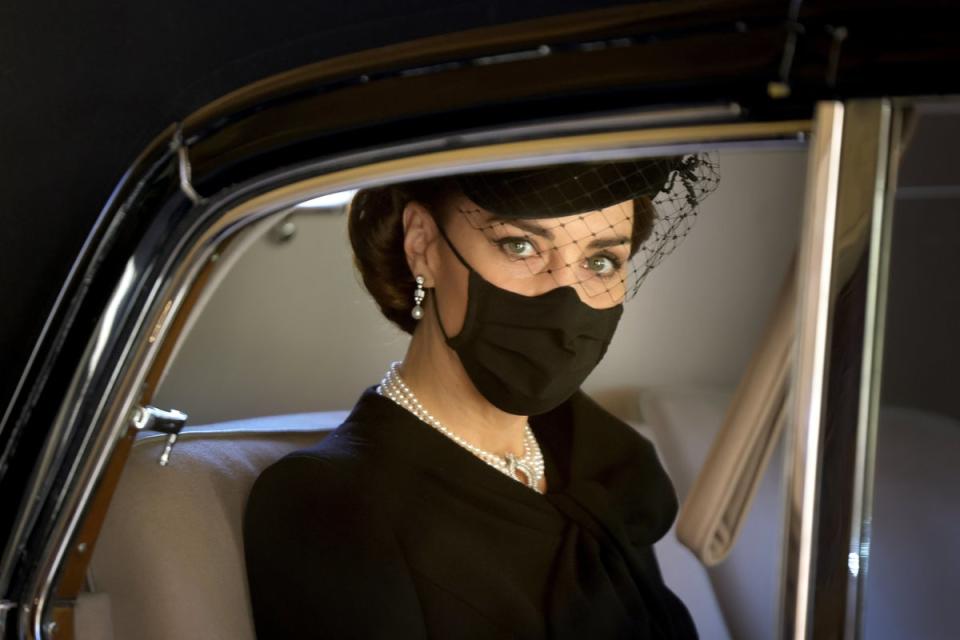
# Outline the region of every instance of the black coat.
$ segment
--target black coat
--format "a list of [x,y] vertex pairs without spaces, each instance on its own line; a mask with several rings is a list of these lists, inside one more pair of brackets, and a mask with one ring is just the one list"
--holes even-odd
[[245,549],[257,638],[314,638],[697,638],[693,622],[684,605],[663,583],[652,546],[669,528],[677,512],[677,498],[651,444],[580,391],[554,411],[529,419],[545,457],[548,492],[540,494],[501,473],[370,387],[365,390],[346,422],[318,444],[287,455],[260,474],[249,497],[244,520]]

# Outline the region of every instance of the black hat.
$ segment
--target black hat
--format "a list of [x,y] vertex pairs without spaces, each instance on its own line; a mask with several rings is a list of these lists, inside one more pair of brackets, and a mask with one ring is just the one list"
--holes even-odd
[[[574,274],[583,294],[595,304],[615,304],[633,296],[648,273],[685,238],[695,220],[700,200],[715,189],[719,179],[717,164],[708,153],[633,159],[622,161],[557,164],[518,170],[491,171],[456,176],[459,187],[472,204],[457,207],[471,225],[506,253],[514,267],[527,266],[531,277],[550,272],[560,282],[569,282],[568,272]],[[630,244],[629,262],[610,248]],[[603,211],[603,215],[580,216],[580,221],[546,220]],[[625,237],[621,221],[632,218],[633,234]],[[538,219],[533,226],[510,223],[510,219]],[[565,264],[557,263],[560,250],[576,244],[580,251],[563,250]],[[616,207],[629,201],[635,201],[633,208]],[[648,197],[649,202],[636,205],[637,198]],[[617,233],[606,233],[604,227],[621,229]]]
[[603,209],[642,196],[652,197],[664,189],[672,172],[685,167],[683,156],[670,156],[612,162],[560,164],[529,169],[485,172],[458,176],[457,181],[464,194],[482,208],[504,217],[531,218],[556,217]]

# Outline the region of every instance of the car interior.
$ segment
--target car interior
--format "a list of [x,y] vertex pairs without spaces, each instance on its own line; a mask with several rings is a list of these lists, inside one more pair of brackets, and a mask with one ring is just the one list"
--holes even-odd
[[[345,233],[347,193],[305,202],[286,213],[250,225],[222,253],[157,389],[155,405],[185,412],[189,417],[164,466],[158,464],[168,438],[143,432],[136,441],[104,523],[87,576],[90,605],[78,619],[78,630],[109,623],[113,638],[253,637],[242,557],[241,515],[246,494],[260,470],[287,452],[315,441],[340,423],[362,389],[378,382],[385,364],[402,357],[406,337],[382,317],[354,274]],[[607,355],[585,385],[583,390],[655,442],[681,496],[688,492],[774,306],[796,248],[802,205],[806,152],[796,143],[781,148],[719,152],[721,187],[704,203],[689,237],[649,277],[632,301]],[[711,573],[670,533],[657,547],[666,580],[687,602],[705,637],[766,637],[775,623],[780,498],[776,473],[771,470],[758,494],[766,515],[747,524],[742,535],[769,549],[761,563],[736,553],[722,568]]]
[[[98,533],[75,612],[75,636],[78,640],[189,638],[254,639],[242,549],[241,521],[246,495],[260,471],[286,453],[318,441],[342,422],[362,390],[377,382],[390,361],[402,359],[408,337],[383,319],[352,268],[345,218],[352,191],[322,193],[244,225],[217,248],[192,296],[189,311],[165,343],[162,364],[151,372],[155,407],[185,413],[185,427],[174,433],[132,432],[127,457]],[[585,392],[654,443],[683,504],[679,521],[655,548],[666,582],[688,606],[702,638],[759,640],[778,636],[786,531],[789,384],[797,305],[793,289],[811,158],[804,136],[770,142],[711,147],[719,162],[720,185],[703,203],[690,235],[647,279],[626,310],[606,357],[583,386]],[[914,637],[944,638],[944,602],[955,589],[959,566],[931,561],[923,546],[949,545],[960,535],[954,491],[960,476],[951,454],[960,444],[960,405],[942,380],[936,389],[914,371],[948,371],[935,345],[951,341],[948,310],[960,311],[960,295],[930,281],[929,273],[960,276],[958,163],[934,162],[945,135],[960,143],[960,108],[938,102],[918,110],[909,132],[899,175],[884,358],[886,364],[875,460],[872,558],[864,609],[866,638],[893,639],[907,623],[925,631]]]

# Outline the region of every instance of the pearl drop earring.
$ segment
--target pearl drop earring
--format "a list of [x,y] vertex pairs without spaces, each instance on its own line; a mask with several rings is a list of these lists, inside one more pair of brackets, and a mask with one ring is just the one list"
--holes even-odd
[[423,309],[421,304],[425,297],[425,291],[423,287],[425,280],[422,275],[418,275],[415,279],[417,288],[414,292],[414,300],[415,304],[411,311],[411,316],[416,320],[420,320],[423,315]]

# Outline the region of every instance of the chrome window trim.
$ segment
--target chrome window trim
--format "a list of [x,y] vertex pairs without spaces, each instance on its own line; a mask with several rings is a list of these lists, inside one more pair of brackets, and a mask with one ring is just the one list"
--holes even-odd
[[844,638],[862,638],[871,545],[876,442],[879,428],[879,412],[883,365],[883,352],[892,233],[893,209],[901,150],[901,140],[904,109],[882,100],[877,105],[877,146],[870,226],[863,355],[861,367],[861,382],[857,428],[855,466],[853,470],[853,487],[849,557],[856,560],[857,570],[849,576]]
[[[780,629],[784,638],[803,639],[816,637],[828,628],[845,638],[859,638],[862,631],[861,606],[864,600],[865,572],[868,566],[873,473],[873,451],[876,435],[893,187],[895,178],[900,117],[888,98],[819,103],[815,117],[799,264],[801,297],[798,312],[800,334],[797,341],[792,423],[786,479],[787,504],[781,594]],[[836,500],[849,500],[849,509],[832,522],[820,516]],[[835,330],[848,330],[845,341],[833,339]],[[825,462],[825,442],[834,444]],[[865,275],[858,280],[855,272],[864,264]],[[843,362],[857,364],[844,371]],[[831,569],[825,576],[818,569]]]
[[[60,462],[63,452],[56,446],[78,427],[75,421],[79,402],[94,402],[95,410],[78,456],[71,461],[70,480],[59,503],[52,535],[45,542],[40,561],[29,578],[24,605],[18,610],[21,633],[46,638],[45,624],[57,573],[98,480],[128,424],[140,388],[160,346],[197,273],[223,240],[245,225],[320,195],[396,180],[447,174],[459,171],[525,166],[546,162],[577,161],[687,152],[707,146],[717,149],[804,143],[811,124],[807,120],[705,124],[678,124],[674,110],[665,110],[661,121],[644,111],[649,128],[594,132],[547,139],[553,130],[538,130],[536,140],[524,128],[494,129],[472,146],[461,148],[459,136],[441,137],[411,145],[391,147],[324,160],[302,171],[310,175],[251,198],[248,194],[262,183],[244,185],[228,194],[211,194],[193,209],[200,212],[189,229],[171,243],[160,234],[146,237],[132,256],[87,347],[59,411],[53,433],[46,446],[40,472]],[[137,279],[150,266],[158,273],[150,282],[149,304],[133,308]],[[109,383],[104,394],[88,399],[88,389],[97,371],[109,371]],[[123,357],[117,362],[105,361],[103,347],[114,342],[122,346]],[[136,319],[129,331],[118,325],[115,318],[129,314]],[[707,122],[717,119],[716,107],[704,111]],[[557,121],[557,131],[570,132],[572,124]],[[267,176],[262,181],[281,182],[277,176]],[[173,221],[156,219],[154,225],[165,225]],[[652,126],[662,121],[673,126]]]
[[[313,433],[326,433],[333,430],[345,420],[350,411],[338,411],[316,412],[261,417],[230,421],[184,428],[178,436],[178,443],[189,440],[225,436],[239,436],[243,435],[262,436]],[[165,441],[167,434],[148,432],[137,435],[133,446]],[[279,428],[266,425],[271,419],[283,424]]]
[[808,163],[806,201],[798,257],[798,330],[794,361],[794,382],[791,389],[794,416],[788,428],[786,495],[787,521],[784,528],[783,560],[781,595],[783,601],[779,626],[785,638],[806,638],[806,631],[816,493],[812,489],[818,476],[820,425],[824,363],[827,349],[828,309],[832,263],[844,106],[836,101],[817,105]]

